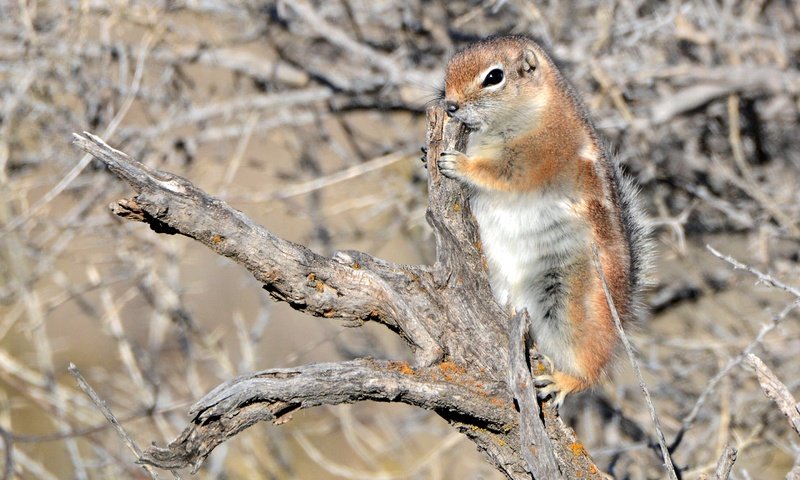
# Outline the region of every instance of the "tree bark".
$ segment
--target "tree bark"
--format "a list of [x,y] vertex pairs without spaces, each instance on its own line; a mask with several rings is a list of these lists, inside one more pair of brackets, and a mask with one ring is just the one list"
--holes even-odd
[[519,314],[514,319],[494,300],[489,286],[477,228],[470,211],[467,193],[461,185],[440,175],[435,160],[443,150],[464,149],[468,132],[458,122],[449,122],[441,106],[428,109],[427,154],[429,178],[429,207],[427,215],[436,239],[436,263],[432,266],[393,264],[361,252],[343,251],[326,258],[303,246],[280,239],[219,199],[214,198],[181,177],[150,169],[90,134],[75,135],[74,144],[102,161],[137,192],[135,198],[120,200],[110,208],[118,216],[147,223],[155,232],[188,236],[247,268],[272,297],[310,315],[356,322],[377,321],[401,336],[414,353],[414,364],[366,359],[256,372],[220,385],[192,407],[190,422],[182,434],[165,448],[150,447],[138,461],[166,469],[198,467],[216,446],[258,421],[285,422],[294,410],[326,404],[352,403],[363,400],[402,402],[433,411],[469,437],[496,467],[510,479],[600,478],[600,473],[570,428],[565,426],[552,406],[546,403],[540,412],[524,346],[524,322]]

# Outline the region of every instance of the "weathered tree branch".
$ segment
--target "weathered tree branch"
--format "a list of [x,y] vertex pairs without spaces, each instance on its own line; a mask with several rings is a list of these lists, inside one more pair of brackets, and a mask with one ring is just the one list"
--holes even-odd
[[[277,237],[219,199],[215,199],[180,177],[148,168],[90,134],[74,136],[76,145],[99,159],[137,191],[136,197],[112,205],[112,212],[122,217],[144,222],[157,232],[186,235],[246,267],[274,298],[315,316],[340,318],[354,322],[379,321],[400,335],[414,351],[416,365],[368,360],[306,366],[294,369],[269,370],[236,379],[216,388],[193,407],[191,423],[167,448],[150,448],[140,460],[164,468],[198,467],[215,446],[258,421],[286,419],[293,410],[326,404],[350,403],[361,400],[398,401],[434,411],[468,436],[508,478],[558,478],[599,478],[599,470],[551,405],[545,405],[540,416],[527,363],[517,329],[510,332],[511,318],[492,297],[481,253],[478,234],[463,187],[439,174],[435,160],[443,149],[463,149],[468,134],[460,124],[449,121],[439,106],[428,110],[429,209],[427,217],[436,237],[437,257],[433,267],[392,264],[360,252],[338,252],[331,259]],[[511,399],[524,397],[525,432],[520,439],[518,404]],[[514,395],[507,384],[512,368],[518,388]],[[511,363],[510,346],[518,347]],[[540,436],[527,435],[531,428]]]
[[530,370],[527,364],[527,348],[525,348],[525,337],[529,327],[529,317],[526,310],[518,313],[513,317],[510,330],[510,354],[511,364],[509,372],[510,386],[520,412],[520,444],[521,452],[535,478],[558,478],[560,474],[551,441],[539,419],[540,412]]
[[[369,320],[378,321],[401,333],[409,344],[416,349],[421,363],[432,363],[441,356],[431,336],[416,319],[408,305],[412,301],[424,303],[419,287],[414,288],[415,280],[424,272],[413,267],[397,267],[381,261],[375,261],[365,254],[339,255],[332,259],[317,254],[305,247],[277,237],[234,208],[202,191],[184,178],[165,172],[153,170],[109,146],[96,136],[85,132],[85,136],[75,135],[74,144],[106,163],[109,169],[132,186],[139,193],[135,198],[122,200],[111,206],[112,212],[123,218],[145,222],[157,233],[181,234],[199,241],[217,253],[232,259],[247,268],[273,297],[309,314],[329,318],[341,318],[361,322]],[[402,297],[386,286],[387,281],[404,285],[406,296]],[[362,268],[362,263],[372,268]]]
[[164,469],[179,468],[192,464],[196,470],[214,447],[255,423],[266,420],[281,424],[295,410],[324,405],[335,405],[367,400],[386,402],[400,402],[434,411],[456,423],[466,418],[471,426],[479,423],[486,431],[503,435],[513,428],[517,418],[511,399],[502,385],[484,383],[453,363],[447,363],[415,370],[407,363],[361,359],[356,361],[310,365],[295,368],[273,369],[239,377],[215,388],[191,408],[192,424],[167,448],[151,448],[141,457],[141,461]]
[[744,360],[747,365],[754,369],[759,383],[765,395],[773,401],[779,409],[787,418],[790,425],[797,434],[800,435],[800,403],[796,400],[787,387],[761,359],[751,353],[746,355]]
[[729,477],[738,452],[736,448],[726,445],[718,461],[715,469],[714,478],[717,480],[727,480]]

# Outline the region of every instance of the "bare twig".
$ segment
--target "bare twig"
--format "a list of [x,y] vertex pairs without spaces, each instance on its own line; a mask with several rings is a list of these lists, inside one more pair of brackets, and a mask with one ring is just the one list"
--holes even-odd
[[798,300],[789,304],[780,312],[772,317],[772,323],[763,325],[756,337],[736,356],[730,359],[708,382],[702,393],[698,397],[688,415],[684,417],[680,429],[676,434],[675,438],[670,446],[670,450],[674,451],[681,442],[685,433],[692,427],[700,411],[712,393],[718,385],[720,381],[744,361],[745,357],[759,346],[768,333],[772,332],[783,320],[790,313],[800,306],[800,298]]
[[278,191],[264,194],[257,194],[235,199],[244,200],[251,202],[261,202],[279,200],[284,200],[292,197],[306,194],[358,177],[367,173],[382,169],[399,161],[406,160],[410,157],[409,153],[400,152],[390,153],[344,169],[340,171],[296,185],[289,186]]
[[784,307],[779,313],[771,317],[771,323],[764,325],[754,339],[736,356],[730,359],[721,370],[709,380],[703,391],[698,397],[688,415],[684,417],[680,428],[669,448],[674,451],[681,442],[685,433],[692,427],[701,409],[720,381],[736,367],[744,361],[746,356],[759,346],[768,333],[772,331],[793,311],[800,306],[800,292],[796,288],[783,283],[770,275],[764,273],[729,256],[725,256],[707,244],[707,249],[715,256],[729,263],[736,269],[744,269],[756,276],[763,283],[796,295],[797,299]]
[[0,437],[3,443],[4,460],[2,480],[10,480],[14,471],[14,447],[13,438],[10,432],[0,427]]
[[715,480],[727,480],[729,477],[734,463],[737,457],[737,449],[730,446],[726,446],[723,453],[719,459],[715,471]]
[[668,447],[648,389],[640,370],[633,348],[624,332],[623,327],[609,290],[604,272],[600,262],[597,246],[593,244],[593,260],[595,269],[600,278],[604,293],[616,328],[635,373],[646,402],[661,450],[664,466],[669,477],[674,480],[678,478],[674,468]]
[[[79,386],[92,401],[105,417],[108,422],[113,425],[115,430],[126,445],[134,454],[138,461],[142,456],[142,451],[135,442],[129,435],[105,403],[83,377],[80,372],[74,364],[70,363],[68,370],[71,375],[75,378]],[[147,465],[142,466],[153,480],[160,478],[153,468]]]
[[721,253],[709,245],[705,247],[716,257],[732,265],[736,269],[742,269],[747,271],[756,276],[761,283],[783,290],[794,295],[795,297],[800,298],[800,289],[789,285],[778,280],[772,276],[764,273],[754,268],[739,261],[732,257]]
[[[84,155],[79,162],[66,173],[57,184],[33,204],[29,211],[9,222],[0,232],[0,236],[23,225],[50,202],[61,194],[78,176],[89,165],[92,155]],[[121,108],[104,130],[103,137],[111,136],[119,126],[135,100],[137,92],[141,84],[145,63],[150,45],[154,39],[153,34],[148,33],[142,38],[141,54],[138,59],[136,70],[130,91]]]
[[747,354],[744,360],[747,365],[754,369],[758,380],[764,394],[774,402],[779,409],[787,418],[790,425],[799,436],[800,434],[800,405],[790,392],[788,388],[780,380],[764,363],[760,358],[753,354]]

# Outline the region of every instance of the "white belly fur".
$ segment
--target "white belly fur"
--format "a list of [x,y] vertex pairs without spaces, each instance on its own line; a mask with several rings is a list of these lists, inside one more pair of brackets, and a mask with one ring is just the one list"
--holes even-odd
[[[478,223],[484,254],[488,262],[490,282],[494,294],[501,306],[510,306],[518,310],[527,309],[532,321],[531,333],[541,352],[549,356],[558,370],[576,372],[576,363],[571,346],[569,325],[564,308],[554,309],[546,303],[549,297],[541,290],[547,273],[568,268],[570,264],[584,256],[588,249],[588,228],[577,216],[569,199],[561,192],[512,193],[493,191],[474,191],[471,197],[471,206]],[[545,309],[550,309],[550,321],[545,321]]]

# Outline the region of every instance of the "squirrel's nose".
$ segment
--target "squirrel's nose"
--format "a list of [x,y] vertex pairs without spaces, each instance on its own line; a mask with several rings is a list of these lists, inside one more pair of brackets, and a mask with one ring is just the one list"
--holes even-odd
[[446,111],[448,116],[452,117],[453,114],[458,111],[459,107],[457,103],[453,101],[446,101],[445,104]]

